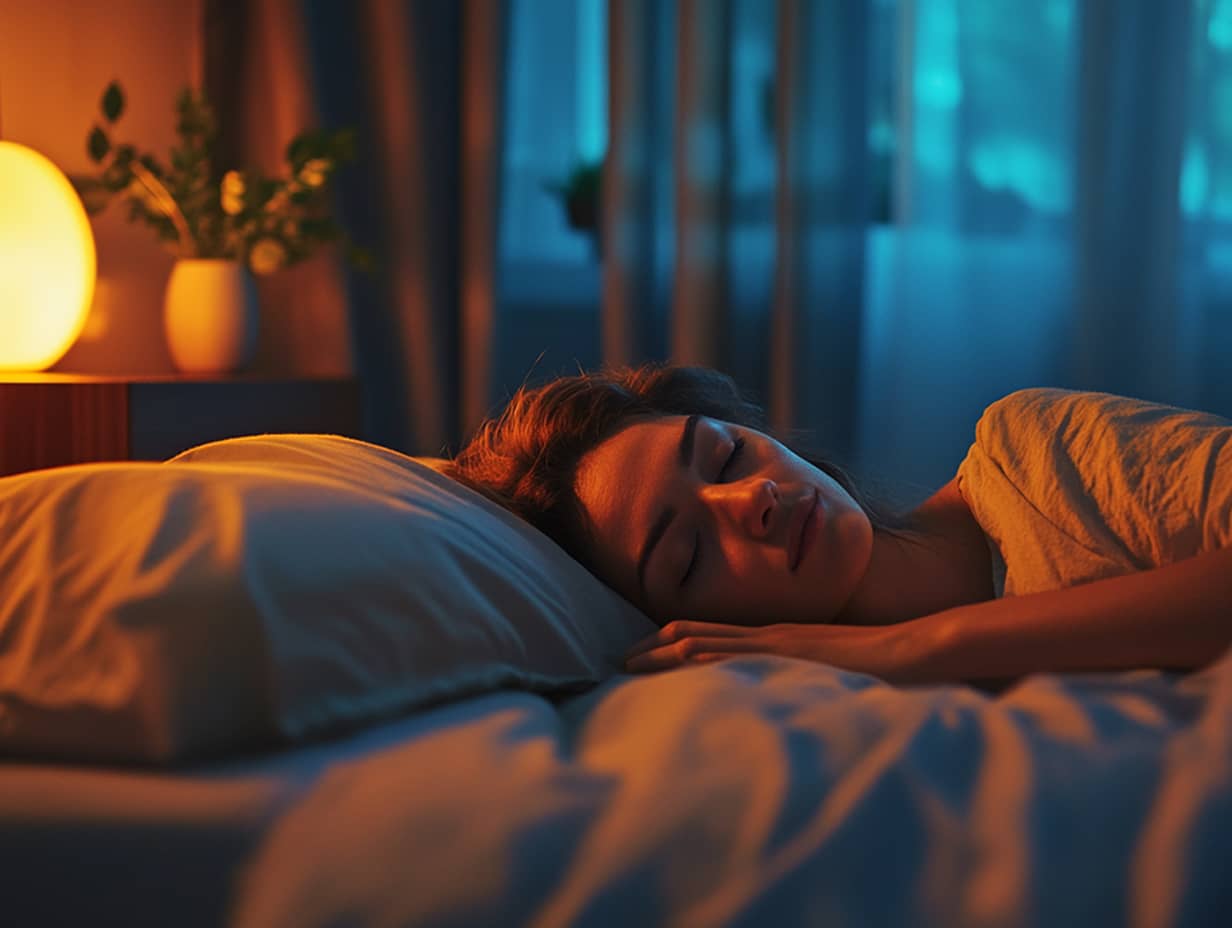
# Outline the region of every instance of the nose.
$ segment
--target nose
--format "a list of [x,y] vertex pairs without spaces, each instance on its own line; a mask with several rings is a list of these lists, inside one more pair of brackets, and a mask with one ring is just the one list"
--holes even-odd
[[772,515],[780,500],[779,488],[773,479],[765,477],[751,476],[745,480],[707,485],[703,491],[703,498],[719,517],[734,524],[754,538],[763,538],[769,535]]

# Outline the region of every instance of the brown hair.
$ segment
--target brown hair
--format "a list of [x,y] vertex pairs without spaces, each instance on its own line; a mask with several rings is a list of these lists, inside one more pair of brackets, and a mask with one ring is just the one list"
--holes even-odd
[[[589,524],[574,491],[577,466],[585,455],[632,422],[668,416],[698,414],[768,433],[763,410],[744,396],[731,378],[713,369],[652,364],[633,368],[614,368],[555,379],[541,386],[520,388],[499,416],[484,423],[447,469],[452,477],[480,492],[541,530],[584,566],[595,573]],[[817,455],[799,454],[803,459],[834,478],[865,511],[876,530],[898,532],[906,522],[861,493],[845,470]]]

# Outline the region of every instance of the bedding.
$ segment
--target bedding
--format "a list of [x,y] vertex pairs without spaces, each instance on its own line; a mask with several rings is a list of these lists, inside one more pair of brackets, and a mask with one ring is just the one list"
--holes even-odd
[[197,764],[175,771],[24,762],[0,762],[0,880],[4,898],[3,923],[8,926],[111,925],[191,928],[226,924],[234,900],[236,879],[268,827],[330,766],[377,755],[384,749],[450,720],[449,711],[373,725],[358,732],[286,750]]
[[[177,771],[74,771],[28,764],[0,763],[0,865],[10,923],[226,924],[249,928],[373,925],[430,926],[493,925],[982,926],[1206,926],[1232,923],[1232,657],[1231,653],[1204,671],[1183,675],[1146,671],[1096,675],[1035,675],[995,697],[963,686],[897,688],[870,677],[783,657],[751,656],[644,677],[616,676],[585,694],[552,697],[510,690],[470,697],[333,741]],[[115,803],[117,775],[128,785],[129,801]],[[140,789],[155,798],[144,806],[131,797]],[[32,789],[36,777],[65,788]],[[180,789],[182,805],[161,799]]]
[[975,427],[975,440],[957,473],[960,490],[990,542],[996,595],[1018,595],[1062,588],[1168,564],[1232,545],[1232,422],[1215,415],[1106,394],[1042,388],[1016,391],[989,406]]
[[90,761],[165,763],[282,740],[310,738],[443,700],[508,686],[548,691],[591,685],[617,669],[627,648],[654,628],[646,617],[600,583],[541,534],[494,504],[421,463],[383,448],[339,437],[282,435],[229,440],[192,450],[167,463],[95,464],[41,471],[0,479],[0,523],[10,528],[0,539],[0,755]]
[[[899,687],[823,665],[765,654],[636,678],[615,672],[625,648],[653,627],[537,533],[422,463],[360,442],[316,436],[269,436],[207,445],[164,465],[95,465],[0,480],[0,521],[21,527],[0,544],[0,842],[5,923],[239,926],[659,925],[1196,926],[1232,924],[1232,651],[1199,673],[1034,674],[995,695],[965,686]],[[1058,531],[1057,564],[1085,532],[1110,527],[1117,513],[1072,511],[1074,526],[1040,515],[1075,485],[1026,483],[1020,419],[992,410],[964,467],[964,495],[980,485],[1019,505],[991,533],[1018,591],[1034,567],[1014,554],[1015,533]],[[1165,529],[1183,514],[1218,540],[1225,495],[1158,449],[1128,447],[1121,479],[1164,494]],[[1046,419],[1067,397],[1024,392],[1079,470],[1074,416]],[[181,761],[175,769],[63,766],[54,759]],[[1215,432],[1179,431],[1208,438],[1194,446],[1212,468],[1226,451]],[[122,527],[101,555],[88,544],[99,524]]]

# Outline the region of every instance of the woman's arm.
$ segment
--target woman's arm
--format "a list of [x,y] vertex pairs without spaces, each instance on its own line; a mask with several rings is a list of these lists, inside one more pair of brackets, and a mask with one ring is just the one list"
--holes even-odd
[[1162,567],[1056,591],[1018,596],[960,606],[909,621],[884,626],[788,625],[741,627],[692,622],[673,622],[635,647],[626,666],[631,670],[653,670],[723,659],[741,653],[773,653],[819,661],[847,669],[871,673],[893,682],[923,683],[1014,678],[1032,672],[1115,670],[1149,667],[1183,670],[1199,668],[1219,657],[1232,641],[1232,547]]
[[1225,548],[1152,570],[1132,573],[1061,590],[1010,597],[953,608],[902,624],[914,640],[904,648],[903,680],[923,681],[1014,677],[1037,671],[1117,670],[1143,667],[1188,670],[1204,666],[1220,656],[1232,641],[1232,548]]

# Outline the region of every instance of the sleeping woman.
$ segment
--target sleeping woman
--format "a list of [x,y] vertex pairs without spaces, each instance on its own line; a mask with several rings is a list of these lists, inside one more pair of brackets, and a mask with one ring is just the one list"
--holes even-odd
[[701,368],[645,367],[563,378],[518,392],[500,417],[486,423],[454,461],[454,475],[526,519],[662,626],[626,658],[629,671],[652,671],[755,652],[813,660],[903,683],[1005,680],[1038,671],[1088,671],[1139,668],[1194,670],[1215,660],[1232,642],[1232,423],[1214,416],[1103,394],[1041,389],[1013,393],[986,409],[956,476],[913,511],[895,516],[864,496],[842,470],[822,459],[797,453],[766,431],[763,416],[724,374]]

